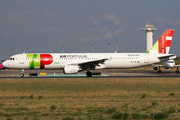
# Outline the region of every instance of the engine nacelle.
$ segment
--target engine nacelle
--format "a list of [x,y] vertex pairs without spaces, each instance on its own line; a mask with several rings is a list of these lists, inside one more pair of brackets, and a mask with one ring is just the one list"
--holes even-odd
[[153,67],[154,72],[155,71],[158,71],[158,67],[154,66],[156,67]]
[[63,73],[66,74],[74,74],[78,72],[80,70],[78,66],[69,65],[65,65],[67,66],[64,66]]

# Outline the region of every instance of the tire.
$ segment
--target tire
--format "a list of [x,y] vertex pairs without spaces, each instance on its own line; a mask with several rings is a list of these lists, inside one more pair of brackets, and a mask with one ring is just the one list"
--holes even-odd
[[20,77],[24,77],[24,74],[22,73],[21,72]]
[[87,72],[86,75],[88,77],[92,77],[92,72]]

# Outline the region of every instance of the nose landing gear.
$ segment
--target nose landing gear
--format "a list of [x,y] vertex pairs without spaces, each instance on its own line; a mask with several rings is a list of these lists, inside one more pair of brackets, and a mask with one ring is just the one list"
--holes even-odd
[[23,74],[24,70],[23,68],[22,71],[20,75],[20,77],[24,77],[24,72]]
[[24,77],[24,73],[22,73],[21,72],[20,77]]

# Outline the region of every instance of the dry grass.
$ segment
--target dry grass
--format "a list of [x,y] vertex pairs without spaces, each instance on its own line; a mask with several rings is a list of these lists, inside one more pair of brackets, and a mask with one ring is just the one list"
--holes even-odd
[[[114,107],[118,109],[115,111],[126,112],[130,114],[135,113],[147,114],[149,117],[148,119],[152,119],[149,113],[167,112],[170,107],[174,107],[176,109],[176,113],[170,113],[168,119],[179,119],[180,115],[178,111],[180,108],[180,79],[178,78],[139,78],[134,78],[106,79],[101,78],[97,79],[93,78],[80,78],[76,79],[0,79],[0,119],[33,119],[60,119],[64,118],[68,116],[77,119],[108,119],[106,120],[112,119],[113,113],[108,113],[106,112],[109,108]],[[132,119],[131,115],[129,115],[128,119]]]

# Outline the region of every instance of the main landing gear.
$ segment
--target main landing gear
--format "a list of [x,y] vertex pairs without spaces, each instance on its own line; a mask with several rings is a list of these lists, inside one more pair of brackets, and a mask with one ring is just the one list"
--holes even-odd
[[92,77],[92,72],[88,71],[87,70],[86,76],[88,77]]
[[179,73],[178,66],[176,72],[177,73]]
[[159,65],[158,73],[161,73],[161,68],[160,70],[161,67]]

